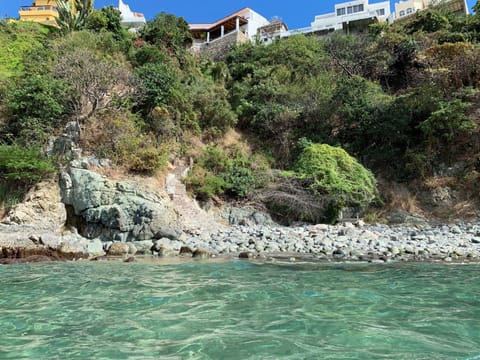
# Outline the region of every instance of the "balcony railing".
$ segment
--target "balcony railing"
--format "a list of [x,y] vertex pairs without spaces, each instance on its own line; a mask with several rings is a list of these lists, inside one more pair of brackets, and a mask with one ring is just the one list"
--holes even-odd
[[20,11],[58,11],[57,7],[48,5],[46,6],[22,6],[20,7]]

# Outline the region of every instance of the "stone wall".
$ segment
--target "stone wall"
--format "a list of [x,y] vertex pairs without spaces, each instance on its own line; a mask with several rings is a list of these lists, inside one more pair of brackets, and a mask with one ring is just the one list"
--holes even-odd
[[216,39],[208,43],[203,44],[202,46],[196,49],[196,52],[204,56],[207,56],[213,60],[220,61],[224,60],[229,51],[237,44],[248,42],[249,41],[248,37],[242,32],[240,31],[238,32],[232,32],[226,35],[222,38]]

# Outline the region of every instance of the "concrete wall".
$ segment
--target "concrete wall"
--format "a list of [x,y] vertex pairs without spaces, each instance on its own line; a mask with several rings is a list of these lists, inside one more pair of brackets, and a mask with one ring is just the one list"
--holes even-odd
[[248,24],[244,26],[245,34],[250,40],[254,40],[257,34],[259,28],[267,25],[271,23],[265,18],[259,14],[252,10],[248,10],[250,11],[246,17],[248,21]]

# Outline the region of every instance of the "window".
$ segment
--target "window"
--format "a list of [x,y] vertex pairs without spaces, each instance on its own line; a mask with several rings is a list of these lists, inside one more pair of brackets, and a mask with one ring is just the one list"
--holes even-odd
[[413,11],[413,9],[411,8],[407,8],[406,12],[407,14],[411,14]]
[[341,8],[337,9],[337,16],[340,16],[345,15],[345,8]]
[[405,11],[401,10],[403,11],[400,11],[399,15],[400,17],[405,16]]
[[364,11],[364,5],[362,4],[358,5],[356,5],[347,7],[347,13],[350,14]]
[[362,4],[358,5],[356,5],[353,7],[354,9],[353,11],[355,12],[353,13],[360,12],[364,11],[364,5]]
[[384,16],[385,14],[385,9],[382,8],[382,9],[377,10],[376,12],[377,16]]

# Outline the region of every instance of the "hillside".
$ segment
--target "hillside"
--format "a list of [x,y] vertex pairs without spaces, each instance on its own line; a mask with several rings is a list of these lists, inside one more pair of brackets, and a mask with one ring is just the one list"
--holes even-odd
[[[161,13],[134,36],[120,28],[120,14],[110,7],[87,12],[83,22],[60,30],[26,22],[0,22],[0,118],[0,200],[5,210],[22,199],[23,194],[36,183],[64,167],[80,153],[108,160],[115,171],[130,174],[160,177],[169,165],[179,160],[192,165],[185,182],[191,194],[204,203],[248,203],[268,211],[278,220],[285,223],[299,221],[316,222],[335,221],[343,208],[353,208],[372,222],[402,211],[419,216],[446,219],[478,216],[480,207],[477,185],[480,176],[479,109],[480,59],[480,16],[456,17],[440,7],[419,13],[408,22],[391,26],[384,24],[372,25],[366,34],[348,35],[337,33],[321,38],[299,35],[276,41],[272,45],[242,44],[231,51],[224,62],[215,62],[189,53],[191,41],[187,23],[181,18]],[[61,142],[54,139],[73,131],[76,135]]]

